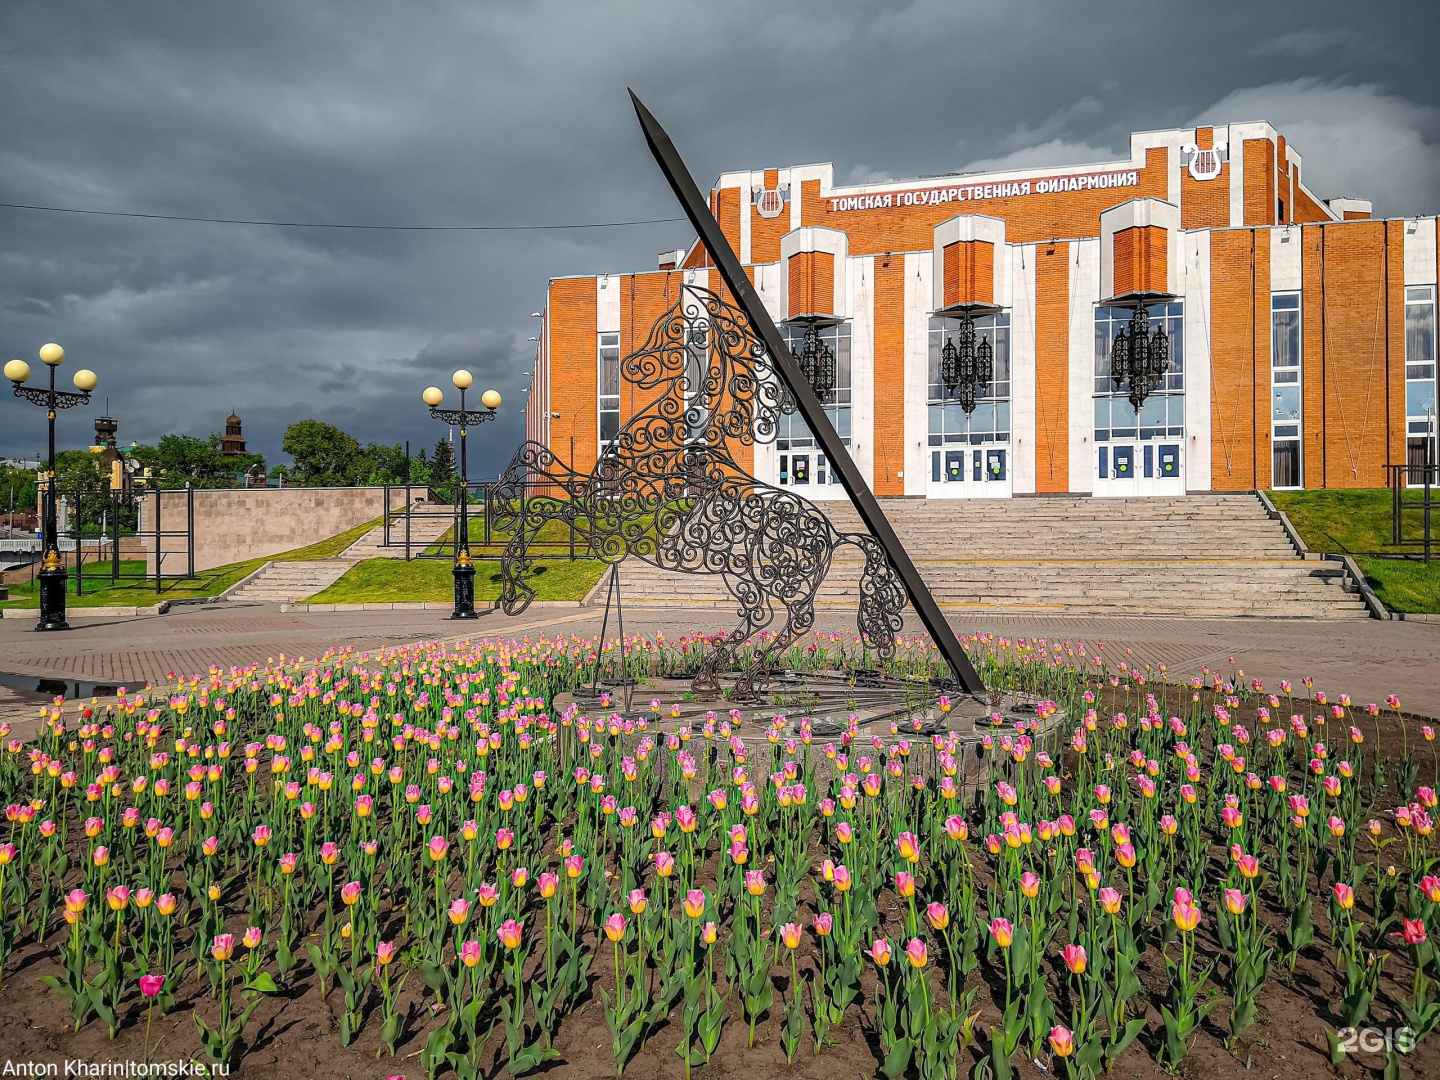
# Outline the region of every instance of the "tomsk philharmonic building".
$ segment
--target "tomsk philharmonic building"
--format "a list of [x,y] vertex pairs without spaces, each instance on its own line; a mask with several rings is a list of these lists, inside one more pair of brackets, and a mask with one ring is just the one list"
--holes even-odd
[[[934,498],[1043,494],[1160,495],[1212,490],[1386,486],[1388,464],[1423,463],[1435,436],[1437,218],[1372,220],[1368,201],[1317,197],[1305,183],[1301,155],[1270,124],[1257,122],[1132,134],[1129,161],[839,187],[831,164],[725,173],[711,190],[710,205],[768,308],[797,348],[811,325],[835,353],[835,388],[824,396],[832,421],[877,495]],[[526,433],[585,470],[638,404],[619,378],[619,358],[642,345],[651,326],[689,284],[721,291],[720,279],[699,244],[661,255],[657,271],[556,278],[549,283]],[[754,449],[753,474],[818,499],[843,493],[798,415],[774,442]],[[1113,341],[1139,308],[1146,309],[1150,336],[1164,329],[1169,360],[1135,408],[1130,383],[1112,378]],[[986,376],[957,398],[945,342],[956,341],[967,322],[993,355]]]

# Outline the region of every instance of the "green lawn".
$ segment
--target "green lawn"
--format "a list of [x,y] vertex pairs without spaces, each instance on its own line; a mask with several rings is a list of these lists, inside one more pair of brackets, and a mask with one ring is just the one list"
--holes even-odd
[[[1420,553],[1421,516],[1418,510],[1406,510],[1401,545],[1392,544],[1392,493],[1387,489],[1328,489],[1324,490],[1268,492],[1276,507],[1287,515],[1311,551],[1353,555],[1381,601],[1392,610],[1404,612],[1440,612],[1440,559],[1433,560],[1429,566],[1413,560],[1377,556]],[[1421,499],[1421,491],[1404,491],[1405,501],[1415,503]],[[1436,537],[1440,540],[1440,514],[1433,523]]]
[[[149,606],[164,600],[192,599],[218,595],[272,559],[303,561],[335,557],[381,522],[376,519],[311,545],[276,555],[213,568],[192,579],[164,579],[158,593],[153,580],[122,581],[112,586],[109,581],[110,565],[108,561],[85,564],[84,594],[76,597],[76,580],[73,568],[68,577],[69,606],[82,607],[115,606]],[[4,608],[38,608],[38,589],[28,582],[9,586],[11,599],[0,604]],[[144,573],[144,560],[122,560],[121,573]]]
[[[305,602],[319,604],[346,604],[402,602],[449,602],[453,597],[452,561],[445,559],[419,559],[408,562],[396,559],[376,558],[359,563],[332,585]],[[550,601],[577,601],[583,598],[599,580],[607,564],[599,560],[556,560],[539,560],[526,579],[537,592],[536,599]],[[498,598],[500,586],[499,564],[494,562],[477,562],[476,601],[490,601]]]
[[1356,561],[1380,600],[1391,610],[1409,613],[1440,613],[1440,559],[1434,558],[1428,566],[1413,560],[1385,559],[1357,557]]

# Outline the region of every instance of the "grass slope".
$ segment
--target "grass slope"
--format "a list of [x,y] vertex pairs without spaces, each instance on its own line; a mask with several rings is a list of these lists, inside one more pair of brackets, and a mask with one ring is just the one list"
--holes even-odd
[[[1403,514],[1404,528],[1401,545],[1392,543],[1392,493],[1387,489],[1329,489],[1305,491],[1277,491],[1268,493],[1277,508],[1285,513],[1312,551],[1353,555],[1381,601],[1390,609],[1402,612],[1440,613],[1440,559],[1427,566],[1415,560],[1383,557],[1389,555],[1414,555],[1420,552],[1421,511],[1411,508]],[[1422,493],[1413,490],[1402,493],[1407,503],[1418,503]],[[1434,535],[1440,541],[1440,515],[1433,523]]]
[[[328,588],[307,599],[308,604],[342,604],[404,602],[449,602],[453,597],[452,561],[445,559],[419,559],[408,562],[396,559],[376,558],[359,563]],[[548,601],[580,601],[600,579],[607,564],[599,560],[556,560],[538,560],[527,580],[537,592],[536,599]],[[493,562],[478,562],[476,566],[476,601],[490,601],[498,598],[500,586],[499,565]]]
[[[84,595],[76,596],[76,576],[72,568],[68,578],[68,606],[83,607],[116,606],[149,606],[164,600],[192,599],[218,595],[271,560],[306,561],[335,557],[382,522],[377,518],[314,544],[279,554],[213,568],[192,579],[165,579],[158,593],[153,580],[131,580],[110,584],[110,562],[85,563]],[[9,586],[11,599],[0,604],[0,608],[38,608],[38,585],[26,582]],[[145,560],[122,560],[121,573],[144,573]]]

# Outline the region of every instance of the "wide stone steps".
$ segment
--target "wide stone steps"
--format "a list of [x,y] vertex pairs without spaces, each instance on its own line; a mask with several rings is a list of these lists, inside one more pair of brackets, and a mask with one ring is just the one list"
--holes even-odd
[[[938,603],[948,609],[1044,611],[1069,613],[1362,618],[1369,613],[1357,594],[1346,591],[1339,565],[1299,558],[1278,522],[1270,520],[1254,494],[1152,499],[1041,498],[1004,500],[882,500],[882,507]],[[621,570],[625,604],[646,607],[694,605],[734,611],[736,604],[719,576],[673,573],[630,559]],[[822,608],[854,607],[863,560],[857,547],[840,546],[815,601]],[[819,504],[840,532],[864,532],[858,515],[847,502]]]
[[[405,553],[406,525],[405,515],[400,515],[390,523],[389,547],[385,545],[385,529],[383,525],[372,529],[343,552],[340,557],[357,561],[373,558],[403,558]],[[441,512],[444,507],[431,507],[423,514],[410,514],[409,537],[411,548],[421,550],[440,539],[454,524],[454,514]]]
[[269,563],[263,571],[230,596],[229,600],[268,602],[292,602],[303,599],[322,591],[337,580],[357,562],[353,558],[332,559],[288,562],[280,561]]

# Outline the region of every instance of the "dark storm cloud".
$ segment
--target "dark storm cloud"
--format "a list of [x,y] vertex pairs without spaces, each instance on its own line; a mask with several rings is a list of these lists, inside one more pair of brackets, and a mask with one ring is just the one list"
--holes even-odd
[[[830,0],[800,3],[457,3],[261,2],[229,4],[7,2],[0,14],[0,201],[204,216],[389,224],[549,223],[674,216],[674,204],[645,152],[623,89],[632,84],[671,129],[703,187],[722,169],[833,160],[842,181],[1010,164],[1066,164],[1124,152],[1130,131],[1207,120],[1272,119],[1290,134],[1319,193],[1370,196],[1383,214],[1440,209],[1440,128],[1430,58],[1438,24],[1432,3],[1345,4],[1335,2],[1170,4]],[[501,465],[518,435],[537,308],[548,276],[652,266],[655,252],[690,240],[681,224],[579,232],[420,234],[287,229],[77,217],[0,209],[0,351],[30,357],[43,341],[62,341],[78,365],[96,368],[124,438],[150,441],[170,429],[208,435],[233,406],[243,415],[251,445],[275,458],[285,425],[315,415],[370,439],[430,445],[442,430],[425,418],[418,391],[462,365],[506,396],[502,418],[483,432],[482,468]],[[41,438],[38,414],[0,401],[0,455],[32,453]],[[66,415],[67,441],[89,441],[89,422]]]

